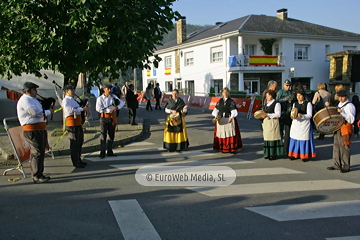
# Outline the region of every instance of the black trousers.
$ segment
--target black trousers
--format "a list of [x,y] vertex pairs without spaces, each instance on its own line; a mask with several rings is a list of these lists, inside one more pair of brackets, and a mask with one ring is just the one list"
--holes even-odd
[[152,111],[151,100],[147,100],[147,103],[146,110],[149,110],[149,107]]
[[24,138],[26,139],[30,146],[30,166],[33,178],[39,178],[43,176],[44,168],[44,163],[45,151],[47,139],[47,135],[46,130],[37,130],[33,131],[24,131],[23,134]]
[[70,140],[70,143],[71,159],[74,166],[78,166],[80,163],[81,159],[82,147],[84,138],[82,126],[80,125],[78,126],[66,126],[66,130],[68,131],[68,136]]
[[130,124],[135,123],[136,113],[136,108],[128,108],[129,118],[129,122]]
[[105,155],[105,151],[107,151],[107,154],[111,154],[113,153],[112,149],[115,133],[115,125],[113,125],[113,121],[112,118],[100,118],[100,128],[101,134],[100,147],[101,153],[99,154]]
[[161,109],[160,104],[160,98],[156,98],[156,102],[155,109],[159,108],[160,109]]

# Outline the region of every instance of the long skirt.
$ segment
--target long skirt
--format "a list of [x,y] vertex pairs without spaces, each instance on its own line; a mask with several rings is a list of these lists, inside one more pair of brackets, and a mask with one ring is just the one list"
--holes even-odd
[[284,155],[284,151],[283,144],[282,140],[277,140],[275,141],[264,141],[264,146],[263,150],[264,154],[264,157],[272,157]]
[[288,155],[290,157],[305,159],[307,159],[311,157],[316,157],[315,143],[314,142],[313,131],[311,127],[310,126],[310,130],[309,134],[310,134],[309,140],[297,140],[290,137],[290,139]]
[[169,116],[167,116],[165,124],[164,132],[163,147],[171,152],[176,151],[180,151],[186,148],[188,148],[189,144],[186,128],[186,123],[183,115],[181,115],[181,123],[179,126],[173,127],[170,124],[170,120]]
[[[242,148],[243,147],[242,142],[240,131],[237,120],[235,117],[233,120],[234,124],[233,125],[233,129],[230,129],[226,130],[231,132],[227,132],[220,134],[218,132],[218,123],[215,124],[214,132],[214,136],[213,149],[225,153],[233,153]],[[221,135],[224,137],[219,137],[217,136]],[[228,135],[229,137],[225,136]]]

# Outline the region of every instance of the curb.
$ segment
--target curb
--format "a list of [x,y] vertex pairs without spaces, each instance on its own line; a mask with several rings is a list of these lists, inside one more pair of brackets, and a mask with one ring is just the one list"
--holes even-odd
[[[148,119],[143,119],[142,129],[141,129],[140,133],[134,136],[129,137],[124,139],[119,140],[115,140],[113,144],[113,149],[115,145],[116,146],[120,145],[122,146],[133,142],[138,140],[142,138],[144,133],[144,123],[147,122]],[[82,153],[88,153],[96,151],[100,151],[100,144],[96,144],[98,145],[91,146],[87,146],[82,148]],[[54,157],[55,156],[60,156],[69,155],[71,154],[70,149],[65,149],[61,150],[53,150]],[[45,156],[48,157],[50,156]]]

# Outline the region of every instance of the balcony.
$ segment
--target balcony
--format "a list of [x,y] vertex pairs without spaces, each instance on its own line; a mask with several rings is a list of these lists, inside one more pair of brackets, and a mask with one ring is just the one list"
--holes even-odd
[[259,56],[249,55],[237,54],[239,55],[234,55],[229,57],[228,61],[229,71],[250,70],[260,71],[264,71],[275,70],[273,71],[285,70],[285,57],[281,55],[277,56]]

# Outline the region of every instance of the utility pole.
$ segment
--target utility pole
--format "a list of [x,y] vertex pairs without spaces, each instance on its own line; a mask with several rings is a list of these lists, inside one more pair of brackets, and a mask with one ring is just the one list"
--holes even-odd
[[136,68],[134,68],[134,87],[135,93],[137,89],[136,84],[137,77]]

